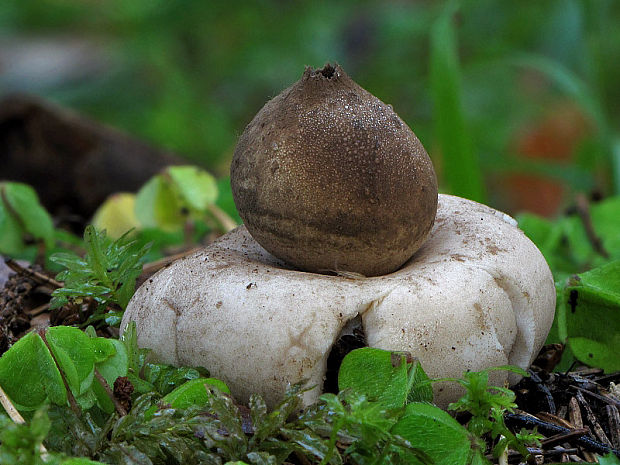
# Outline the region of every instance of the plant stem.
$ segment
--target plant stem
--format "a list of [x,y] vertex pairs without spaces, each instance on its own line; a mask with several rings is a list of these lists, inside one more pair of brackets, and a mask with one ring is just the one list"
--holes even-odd
[[49,277],[44,274],[23,266],[11,258],[5,259],[5,264],[15,272],[26,275],[31,277],[37,281],[42,284],[47,284],[53,286],[51,287],[60,288],[64,287],[64,285],[54,279]]
[[126,409],[119,403],[114,394],[111,388],[105,379],[96,368],[94,371],[96,380],[101,384],[104,389],[106,393],[113,403],[117,412],[121,417],[127,415]]
[[577,212],[582,222],[588,239],[593,249],[600,255],[608,259],[610,258],[609,252],[604,248],[602,241],[594,229],[590,213],[589,203],[586,197],[582,194],[577,194],[576,200]]
[[221,232],[226,233],[230,231],[238,226],[236,222],[225,212],[216,205],[211,204],[207,207],[208,211],[214,218],[218,223],[219,228]]
[[[14,423],[19,424],[26,424],[24,419],[19,412],[15,407],[0,385],[0,403],[8,415]],[[39,444],[39,450],[41,454],[41,457],[44,461],[47,455],[47,450],[43,444]]]
[[321,461],[319,465],[326,465],[329,461],[334,453],[336,441],[337,441],[338,433],[344,424],[344,420],[342,418],[337,420],[334,424],[332,428],[332,432],[328,446],[329,446],[329,450]]
[[80,417],[82,413],[69,386],[64,373],[53,351],[46,338],[46,331],[43,329],[38,332],[38,333],[41,338],[49,351],[52,358],[60,374],[67,393],[67,397],[70,407],[76,416]]
[[19,424],[24,424],[25,420],[14,406],[0,385],[0,403],[3,407],[13,422]]

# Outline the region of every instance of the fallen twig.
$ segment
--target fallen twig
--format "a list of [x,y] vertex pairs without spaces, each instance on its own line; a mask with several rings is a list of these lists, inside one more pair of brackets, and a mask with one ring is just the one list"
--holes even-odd
[[600,238],[596,233],[593,226],[591,218],[588,199],[582,194],[578,194],[576,197],[576,207],[577,213],[583,224],[587,237],[593,248],[597,253],[605,258],[610,258],[609,252],[605,248]]
[[[552,435],[570,432],[571,429],[562,427],[548,422],[543,421],[531,416],[517,413],[507,413],[505,416],[506,423],[513,426],[531,428],[536,427],[541,434]],[[614,448],[586,436],[582,436],[574,439],[577,444],[600,454],[606,454],[611,452],[620,457],[620,449]]]
[[0,385],[0,403],[3,407],[6,412],[13,422],[19,424],[24,424],[25,420],[14,406]]
[[585,399],[581,391],[578,391],[576,395],[576,399],[584,409],[586,411],[586,415],[589,421],[593,428],[594,432],[601,442],[610,446],[611,446],[611,442],[603,430],[598,421],[591,408]]
[[555,415],[557,411],[554,399],[549,389],[538,375],[537,373],[530,369],[528,371],[530,375],[531,379],[534,383],[537,390],[543,394],[548,405],[548,412]]
[[[0,403],[12,421],[17,424],[26,424],[24,419],[19,412],[15,407],[0,385]],[[41,453],[41,457],[44,461],[48,452],[44,445],[40,443],[39,449]]]
[[117,412],[121,417],[127,415],[127,410],[120,403],[116,398],[111,388],[105,379],[98,370],[95,369],[94,373],[97,380],[101,385],[104,389],[106,393],[113,403],[115,408]]
[[604,396],[576,386],[571,386],[571,388],[595,398],[603,402],[611,405],[615,405],[616,407],[620,407],[620,401],[618,401],[610,397]]
[[606,410],[608,417],[608,422],[612,445],[616,448],[620,448],[620,415],[617,407],[613,405],[607,405]]
[[10,258],[5,259],[5,264],[10,268],[17,273],[23,274],[29,276],[40,284],[47,284],[52,286],[56,288],[60,288],[64,286],[63,284],[48,276],[42,273],[33,270],[27,267],[22,266],[16,261]]
[[576,428],[563,433],[556,434],[542,441],[541,440],[541,445],[546,448],[548,448],[562,443],[567,442],[572,439],[581,437],[589,433],[589,428]]

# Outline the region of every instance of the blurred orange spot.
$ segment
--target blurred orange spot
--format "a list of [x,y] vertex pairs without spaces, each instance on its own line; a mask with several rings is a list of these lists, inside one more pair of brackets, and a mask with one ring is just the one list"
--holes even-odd
[[[541,121],[537,121],[532,125],[523,129],[517,136],[515,149],[518,156],[530,159],[541,159],[571,163],[575,148],[578,144],[588,133],[590,127],[582,111],[572,103],[563,102],[554,106],[546,112]],[[509,175],[507,182],[507,189],[512,211],[528,211],[545,216],[553,216],[562,204],[567,188],[559,181],[538,175],[522,174]]]

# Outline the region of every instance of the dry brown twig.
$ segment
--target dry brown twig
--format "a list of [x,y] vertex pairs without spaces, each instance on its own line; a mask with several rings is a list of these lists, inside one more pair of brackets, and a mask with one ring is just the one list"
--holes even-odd
[[55,288],[60,288],[64,286],[62,283],[44,274],[34,270],[29,267],[25,267],[21,265],[16,261],[10,258],[5,259],[5,264],[10,268],[17,273],[22,274],[28,276],[32,278],[40,284],[46,284],[51,286]]
[[578,194],[576,197],[576,207],[577,213],[583,224],[587,236],[594,250],[599,254],[605,258],[610,258],[609,252],[605,248],[599,236],[597,235],[592,223],[592,219],[590,213],[589,203],[584,194]]
[[[15,407],[0,385],[0,403],[12,421],[17,424],[26,424],[24,419],[19,412]],[[47,450],[42,443],[39,447],[43,460],[47,454]]]

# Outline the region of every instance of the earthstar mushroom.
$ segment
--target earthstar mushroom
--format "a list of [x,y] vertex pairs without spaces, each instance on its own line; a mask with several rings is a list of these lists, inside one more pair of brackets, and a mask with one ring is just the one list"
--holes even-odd
[[[419,359],[430,377],[460,377],[465,370],[477,370],[509,363],[527,369],[543,344],[552,322],[555,308],[555,291],[553,278],[542,254],[508,217],[486,206],[457,197],[440,195],[437,215],[432,232],[421,248],[403,267],[391,274],[363,279],[356,279],[298,271],[268,253],[241,226],[194,255],[182,259],[162,270],[136,292],[125,312],[122,328],[130,321],[136,321],[140,346],[151,348],[157,360],[176,365],[199,365],[208,368],[212,375],[226,382],[237,400],[244,402],[256,391],[272,406],[280,400],[288,385],[304,380],[318,387],[305,393],[304,401],[309,405],[320,395],[330,351],[349,322],[358,319],[369,346],[408,352]],[[444,383],[434,386],[436,402],[444,407],[462,394],[456,385]],[[501,385],[509,376],[504,372],[493,372],[490,380]]]
[[357,84],[337,65],[328,65],[321,69],[307,68],[299,81],[268,102],[248,125],[239,139],[231,165],[231,186],[238,211],[250,233],[270,253],[301,270],[316,272],[342,271],[374,276],[395,271],[419,249],[431,230],[437,207],[437,181],[430,158],[413,132],[392,109]]
[[[164,363],[205,367],[229,385],[232,394],[242,403],[258,392],[271,407],[281,399],[288,385],[302,381],[315,388],[304,393],[305,404],[316,401],[326,380],[328,356],[341,337],[355,327],[362,331],[369,346],[412,353],[431,377],[460,377],[464,371],[509,364],[527,368],[542,347],[553,320],[556,296],[553,278],[542,254],[507,215],[467,199],[438,194],[432,163],[416,137],[390,108],[358,86],[338,67],[327,66],[318,71],[308,68],[300,81],[267,103],[242,134],[231,166],[231,182],[237,206],[245,223],[208,246],[160,271],[139,288],[126,309],[121,327],[136,321],[139,346],[151,348],[153,356]],[[434,384],[435,401],[443,407],[460,396],[458,385]],[[493,372],[490,379],[497,384],[516,380],[504,372]]]

